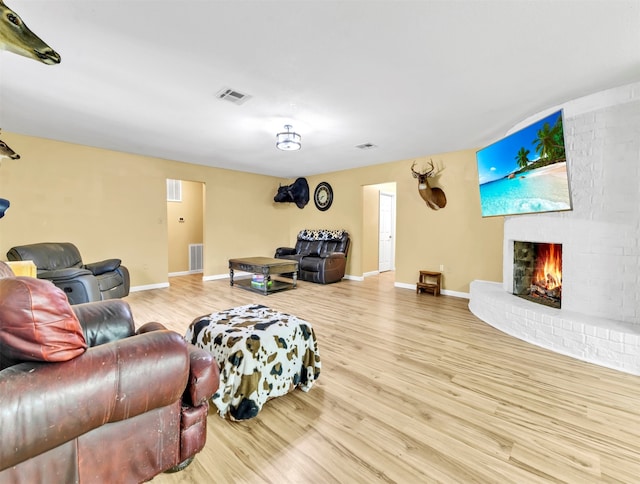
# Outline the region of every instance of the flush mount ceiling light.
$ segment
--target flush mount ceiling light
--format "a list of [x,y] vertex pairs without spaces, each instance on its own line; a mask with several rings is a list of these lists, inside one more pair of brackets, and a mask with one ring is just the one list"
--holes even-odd
[[298,134],[292,131],[292,125],[285,125],[284,128],[288,131],[284,132],[281,132],[276,135],[277,142],[276,143],[276,147],[281,150],[288,151],[299,150],[301,147],[301,136]]

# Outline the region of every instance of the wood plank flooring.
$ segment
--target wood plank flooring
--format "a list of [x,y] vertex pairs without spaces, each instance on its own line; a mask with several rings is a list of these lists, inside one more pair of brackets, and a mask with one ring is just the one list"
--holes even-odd
[[359,281],[346,281],[326,286],[300,282],[298,289],[265,296],[229,286],[228,280],[202,282],[200,275],[171,278],[171,288],[134,293],[128,296],[138,326],[148,321],[158,321],[183,334],[190,322],[198,316],[244,304],[260,303],[307,320],[313,324],[322,357],[322,376],[308,394],[299,390],[269,401],[258,416],[250,421],[229,422],[210,410],[206,447],[189,467],[180,473],[156,476],[153,483],[457,483],[640,482],[640,378],[562,356],[512,338],[478,320],[467,310],[467,299],[421,294],[393,287],[393,272]]

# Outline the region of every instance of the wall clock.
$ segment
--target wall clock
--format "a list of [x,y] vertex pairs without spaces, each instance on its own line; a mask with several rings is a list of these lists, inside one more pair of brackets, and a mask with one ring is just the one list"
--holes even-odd
[[329,183],[325,182],[320,182],[317,186],[314,193],[314,201],[317,208],[321,211],[325,211],[329,209],[333,201],[333,191]]

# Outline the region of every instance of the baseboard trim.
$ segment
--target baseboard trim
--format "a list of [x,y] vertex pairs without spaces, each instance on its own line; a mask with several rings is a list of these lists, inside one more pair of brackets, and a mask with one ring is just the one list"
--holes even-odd
[[378,271],[369,271],[371,272],[366,272],[363,274],[363,278],[379,275],[381,273]]
[[[447,290],[441,290],[441,294],[444,295],[467,299],[471,299],[469,293],[455,291]],[[406,289],[410,289],[414,291],[416,290],[416,284],[412,284],[402,283],[397,282],[393,285],[396,287]]]
[[153,284],[148,285],[130,287],[130,292],[136,292],[149,290],[167,288],[171,285],[167,282],[163,283]]
[[362,276],[345,275],[343,278],[344,279],[357,281],[361,282],[364,281],[364,277]]
[[[231,276],[227,273],[223,273],[225,274],[220,274],[207,276],[203,276],[203,281],[211,281],[225,279],[229,279],[230,277]],[[252,274],[253,273],[242,271],[234,271],[234,278],[237,276],[247,276]]]
[[203,273],[203,270],[196,270],[192,271],[185,271],[169,273],[168,276],[169,277],[174,277],[178,276],[191,275],[201,273],[199,274]]

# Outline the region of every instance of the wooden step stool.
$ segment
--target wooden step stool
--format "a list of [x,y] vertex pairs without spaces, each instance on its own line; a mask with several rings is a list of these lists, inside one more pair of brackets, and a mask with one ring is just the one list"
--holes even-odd
[[441,273],[432,271],[420,270],[419,280],[416,285],[416,293],[419,293],[423,291],[432,291],[435,297],[440,294],[441,286]]

